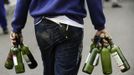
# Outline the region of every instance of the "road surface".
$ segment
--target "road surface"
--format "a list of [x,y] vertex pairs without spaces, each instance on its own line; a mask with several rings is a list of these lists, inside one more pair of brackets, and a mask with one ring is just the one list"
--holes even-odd
[[[125,73],[121,73],[119,69],[116,64],[112,57],[112,61],[113,73],[110,75],[134,75],[134,55],[133,57],[134,51],[134,34],[133,36],[134,30],[134,0],[123,0],[121,3],[123,7],[121,8],[111,8],[111,4],[109,3],[104,3],[104,14],[105,12],[107,23],[106,21],[106,26],[115,43],[120,46],[124,55],[127,59],[131,67],[131,69]],[[30,70],[26,64],[24,61],[26,72],[18,75],[43,75],[43,70],[41,57],[39,49],[36,41],[34,31],[33,20],[29,15],[27,21],[25,28],[24,30],[23,28],[24,43],[28,45],[35,58],[38,62],[38,66],[36,69]],[[0,73],[1,73],[0,75],[16,75],[15,71],[14,69],[10,70],[8,70],[4,67],[4,63],[6,59],[8,53],[11,46],[10,42],[9,35],[4,35],[2,34],[2,30],[0,30]],[[94,36],[95,32],[95,30],[94,30],[89,17],[89,13],[87,18],[85,18],[85,27],[84,31],[85,31],[84,35],[83,44],[84,46],[82,54],[83,54],[81,66],[79,71],[78,75],[89,75],[84,73],[83,74],[82,70],[81,70],[84,64],[84,62],[86,59],[89,49],[90,43],[91,45],[91,41],[90,39]],[[7,18],[9,26],[8,24],[9,31],[11,31],[12,30],[11,25],[12,15],[13,9],[7,9],[9,13]],[[95,68],[92,75],[103,75],[101,65],[101,63],[98,63],[100,64],[96,67]],[[15,3],[15,0],[11,2]]]

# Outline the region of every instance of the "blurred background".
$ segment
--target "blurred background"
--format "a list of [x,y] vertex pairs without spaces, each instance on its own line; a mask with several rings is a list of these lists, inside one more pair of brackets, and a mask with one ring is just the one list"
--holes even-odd
[[[106,26],[113,39],[114,43],[120,47],[124,55],[128,61],[131,67],[132,68],[128,71],[124,73],[121,73],[120,69],[117,67],[116,63],[112,57],[112,61],[113,73],[110,75],[134,75],[134,37],[133,39],[134,35],[134,0],[120,0],[116,2],[117,1],[108,0],[104,0],[103,3],[104,12],[106,17]],[[24,62],[26,71],[22,74],[18,74],[21,75],[43,75],[43,70],[41,57],[39,49],[35,38],[33,20],[31,17],[32,16],[28,16],[27,22],[25,27],[23,30],[24,43],[30,47],[30,49],[38,63],[39,64],[37,68],[32,70],[30,70],[26,63],[27,62]],[[89,51],[91,42],[91,37],[92,39],[96,31],[94,29],[92,23],[91,24],[89,13],[85,19],[84,18],[85,22],[84,31],[83,47],[84,45],[83,50],[82,55],[83,53],[81,65],[78,75],[89,75],[87,74],[82,72],[82,68],[83,66]],[[15,70],[7,70],[4,66],[5,61],[7,57],[9,50],[11,46],[10,39],[9,40],[9,35],[10,34],[6,35],[3,34],[1,28],[0,31],[0,75],[16,75]],[[16,0],[10,0],[9,3],[5,4],[7,15],[8,26],[9,34],[12,29],[11,28],[11,22],[13,17],[14,7],[15,9]],[[99,65],[96,67],[95,68],[92,75],[103,75],[101,64],[99,61]]]

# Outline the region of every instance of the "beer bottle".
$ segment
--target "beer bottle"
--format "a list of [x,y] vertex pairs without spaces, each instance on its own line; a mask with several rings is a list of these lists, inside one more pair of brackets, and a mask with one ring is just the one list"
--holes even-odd
[[118,67],[120,68],[121,72],[125,72],[130,69],[130,66],[127,61],[119,47],[115,45],[112,45],[112,47],[111,51],[112,55],[117,63]]
[[95,66],[97,61],[99,57],[98,50],[99,52],[98,48],[94,48],[91,53],[92,54],[89,53],[84,65],[83,70],[83,72],[90,74],[92,74],[92,72],[94,68],[94,66]]
[[111,74],[112,72],[111,58],[110,53],[110,49],[106,47],[103,47],[100,54],[101,54],[101,59],[102,65],[103,73],[107,75],[107,74]]
[[30,68],[31,69],[33,69],[37,67],[37,63],[33,56],[28,47],[23,44],[21,44],[21,50],[23,57]]
[[[93,49],[96,48],[95,42],[94,44],[93,42],[90,46],[90,50],[88,55],[90,55],[91,54]],[[94,63],[94,66],[97,66],[99,62],[99,57],[96,57],[95,61],[96,60]]]
[[7,57],[4,67],[5,65],[5,68],[10,69],[12,69],[14,65],[13,62],[13,56],[11,50],[10,50]]
[[15,46],[11,48],[11,52],[13,53],[13,60],[15,68],[16,73],[21,73],[25,72],[25,70],[23,62],[20,48],[17,47],[19,46]]
[[98,44],[100,40],[100,37],[96,36],[95,37],[93,42],[90,46],[90,51],[88,55],[83,68],[82,71],[86,73],[91,74],[93,72],[94,66],[96,66],[98,64],[99,60],[99,49]]

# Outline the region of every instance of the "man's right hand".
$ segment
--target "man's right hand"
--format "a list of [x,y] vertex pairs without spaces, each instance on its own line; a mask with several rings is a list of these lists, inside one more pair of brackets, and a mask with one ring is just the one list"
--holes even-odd
[[23,37],[21,33],[19,33],[11,32],[10,35],[10,37],[12,45],[16,45],[22,43],[23,41]]
[[102,39],[101,44],[105,45],[109,45],[109,42],[108,42],[111,38],[111,37],[107,31],[106,29],[102,29],[102,30],[97,31],[95,35],[96,36],[98,36]]
[[97,31],[95,35],[97,36],[104,37],[105,36],[106,37],[110,37],[106,29],[102,29],[102,30]]

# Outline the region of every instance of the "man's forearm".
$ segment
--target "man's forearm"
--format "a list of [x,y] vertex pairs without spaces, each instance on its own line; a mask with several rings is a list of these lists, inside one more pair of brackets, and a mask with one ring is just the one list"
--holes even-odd
[[14,32],[21,32],[21,30],[24,26],[26,22],[27,18],[28,11],[30,3],[31,0],[17,0],[17,5],[16,5],[13,19],[12,23],[13,31]]
[[96,30],[101,30],[105,28],[105,17],[103,12],[102,1],[103,0],[87,0],[87,3],[90,14],[91,19],[94,26]]

